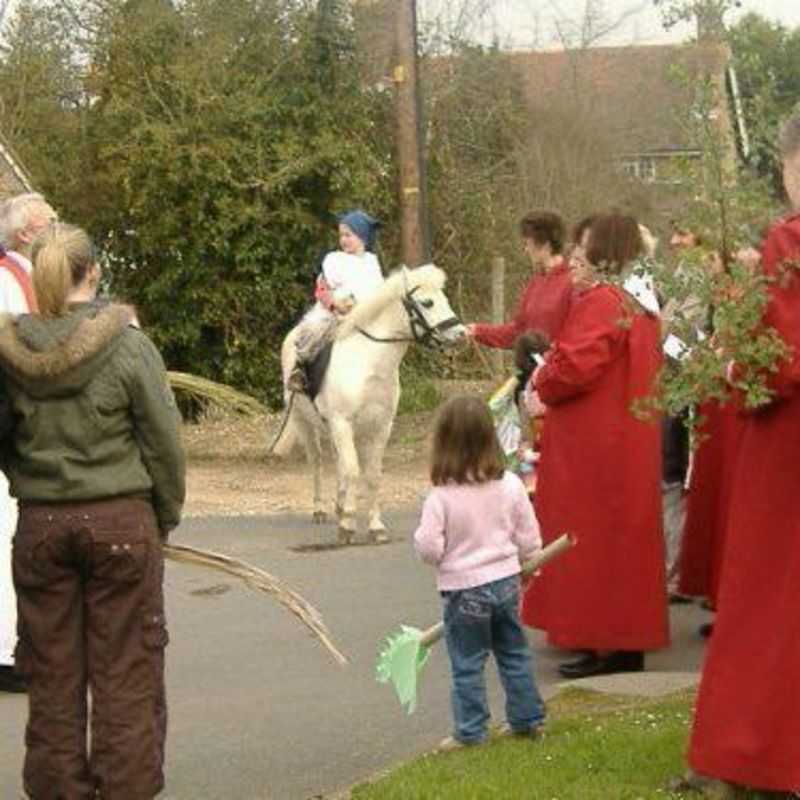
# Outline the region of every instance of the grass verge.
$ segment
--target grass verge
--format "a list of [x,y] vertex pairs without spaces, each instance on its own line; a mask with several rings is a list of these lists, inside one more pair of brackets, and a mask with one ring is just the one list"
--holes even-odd
[[655,702],[599,695],[595,693],[570,691],[562,694],[549,704],[550,718],[545,735],[535,742],[499,738],[487,745],[446,754],[429,754],[402,766],[378,780],[352,788],[351,800],[480,800],[530,798],[538,800],[672,800],[691,797],[664,789],[669,778],[682,773],[693,698],[692,693],[683,693]]

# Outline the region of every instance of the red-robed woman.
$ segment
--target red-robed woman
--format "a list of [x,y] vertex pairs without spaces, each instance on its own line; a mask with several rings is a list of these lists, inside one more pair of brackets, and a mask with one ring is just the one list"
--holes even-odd
[[764,324],[775,329],[790,348],[790,354],[767,379],[776,396],[768,406],[749,415],[734,478],[717,619],[709,647],[698,698],[689,754],[690,766],[700,774],[756,789],[790,793],[800,791],[800,694],[797,683],[800,672],[800,390],[800,114],[787,121],[781,134],[785,186],[795,213],[775,226],[768,235],[762,249],[763,270],[772,278]]
[[520,222],[520,232],[533,274],[525,289],[512,320],[500,325],[477,323],[468,326],[468,332],[477,342],[493,348],[510,349],[520,335],[534,331],[542,332],[550,341],[557,337],[569,311],[573,290],[573,285],[570,270],[562,255],[566,233],[564,222],[558,214],[548,211],[535,211],[526,215]]
[[559,667],[565,677],[575,678],[595,674],[644,669],[644,651],[666,647],[669,642],[660,484],[661,454],[659,419],[641,419],[632,412],[632,404],[653,394],[662,360],[660,322],[622,289],[601,278],[627,269],[644,247],[634,218],[605,214],[592,224],[587,255],[601,280],[575,296],[569,316],[544,365],[534,375],[535,388],[547,408],[535,505],[546,543],[567,531],[577,537],[578,545],[531,583],[524,597],[522,615],[527,624],[546,630],[552,642],[560,647],[588,651],[587,655]]
[[[730,502],[732,481],[745,422],[740,403],[733,397],[722,403],[715,399],[709,400],[699,406],[696,411],[701,420],[698,432],[701,439],[692,459],[685,519],[678,562],[678,597],[698,596],[707,598],[712,608],[716,608],[718,590],[725,548],[725,531]],[[669,242],[675,250],[684,250],[701,246],[701,240],[691,231],[676,228]],[[725,268],[720,257],[714,253],[708,260],[706,267],[718,276]],[[707,312],[705,326],[708,334],[713,333],[713,308]],[[700,631],[706,636],[712,625],[702,625]]]
[[746,422],[739,402],[732,398],[722,404],[712,399],[699,407],[698,412],[704,420],[698,431],[703,438],[695,454],[690,478],[686,520],[681,545],[678,591],[681,595],[706,597],[712,608],[716,608],[725,547],[726,525],[730,508],[732,484],[741,441]]

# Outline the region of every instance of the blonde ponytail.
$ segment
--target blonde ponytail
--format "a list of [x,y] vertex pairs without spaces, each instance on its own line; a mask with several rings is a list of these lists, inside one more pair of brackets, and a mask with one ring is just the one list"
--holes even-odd
[[90,239],[84,231],[78,227],[61,223],[54,223],[34,241],[32,251],[33,273],[32,279],[40,314],[45,317],[55,317],[64,315],[67,310],[67,299],[71,291],[83,281],[88,271],[95,261],[94,250]]

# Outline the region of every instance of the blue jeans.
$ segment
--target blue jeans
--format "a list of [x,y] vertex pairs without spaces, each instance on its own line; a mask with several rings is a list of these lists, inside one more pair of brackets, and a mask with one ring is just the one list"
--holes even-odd
[[534,682],[529,647],[518,617],[519,593],[519,579],[517,575],[465,590],[443,592],[445,636],[451,664],[452,680],[452,704],[455,738],[464,743],[477,743],[486,740],[489,714],[484,673],[485,664],[490,652],[494,655],[506,697],[506,715],[512,731],[523,733],[542,723],[545,717],[544,706]]

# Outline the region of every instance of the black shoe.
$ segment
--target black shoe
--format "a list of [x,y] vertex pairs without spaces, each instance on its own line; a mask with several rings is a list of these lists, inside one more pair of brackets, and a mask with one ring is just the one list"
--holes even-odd
[[22,676],[15,672],[13,667],[8,665],[0,665],[0,692],[19,693],[26,693],[28,687],[27,680]]
[[668,599],[670,604],[689,604],[693,602],[693,598],[689,596],[681,594],[677,592],[670,592]]
[[707,639],[712,635],[714,627],[714,623],[704,623],[698,627],[698,632],[701,637]]
[[692,770],[688,770],[684,776],[676,777],[670,779],[664,788],[670,793],[681,794],[691,792],[706,795],[708,791],[713,791],[715,786],[721,783],[713,779],[700,775]]
[[640,672],[644,670],[644,655],[642,651],[615,651],[605,656],[594,656],[581,663],[569,664],[564,664],[559,667],[559,671],[562,676],[569,679],[575,679],[599,675],[626,672]]

